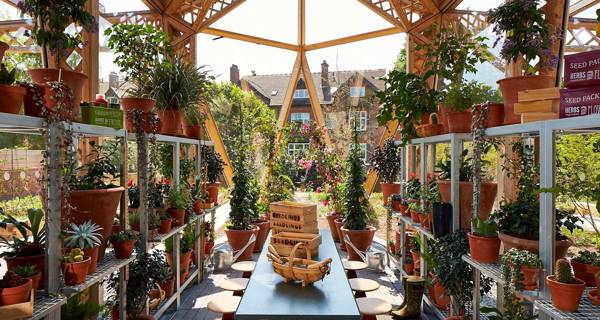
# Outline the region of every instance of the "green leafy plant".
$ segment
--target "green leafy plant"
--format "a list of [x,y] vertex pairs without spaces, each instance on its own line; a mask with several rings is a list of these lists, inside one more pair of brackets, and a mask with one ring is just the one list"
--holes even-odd
[[[66,0],[57,2],[53,1],[21,0],[16,4],[22,15],[27,15],[31,17],[33,24],[30,35],[43,50],[47,55],[49,49],[55,60],[55,65],[60,66],[65,57],[69,54],[70,50],[84,44],[83,38],[81,34],[76,32],[75,33],[67,32],[67,28],[73,23],[82,27],[87,33],[94,33],[98,31],[98,23],[93,15],[85,10],[85,0]],[[49,62],[45,61],[43,65],[47,66]]]
[[39,273],[35,265],[27,265],[25,266],[19,266],[14,269],[14,273],[21,277],[26,278],[33,276]]
[[355,126],[353,126],[353,142],[348,159],[349,174],[345,189],[345,207],[344,226],[350,230],[363,230],[367,228],[368,220],[369,205],[368,196],[365,191],[364,184],[366,177],[364,163],[360,155],[360,146],[358,142],[358,133]]
[[140,211],[138,210],[135,211],[128,214],[128,219],[129,225],[133,226],[134,225],[139,225],[140,223]]
[[138,186],[136,185],[130,185],[127,190],[128,192],[129,208],[139,208],[140,204],[140,191]]
[[234,164],[234,176],[233,178],[234,188],[231,194],[230,204],[231,208],[229,216],[229,223],[228,228],[234,230],[248,230],[253,217],[258,215],[258,209],[257,205],[258,197],[253,182],[253,178],[252,174],[246,165],[246,153],[241,152],[236,160],[236,164]]
[[[71,175],[71,179],[69,185],[72,190],[91,190],[113,188],[117,186],[111,182],[120,177],[120,172],[117,164],[114,160],[118,153],[118,145],[104,145],[96,144],[95,141],[89,141],[91,148],[92,146],[91,154],[88,156],[90,160],[83,165],[75,169],[75,172],[80,173]],[[64,170],[70,170],[70,168],[64,168]]]
[[[529,1],[511,1],[503,3],[498,7],[489,11],[488,16],[488,22],[494,26],[493,31],[498,37],[494,44],[494,48],[498,44],[501,38],[504,38],[500,52],[501,57],[508,63],[515,62],[522,57],[524,61],[522,68],[523,74],[534,74],[538,69],[543,68],[553,69],[557,64],[559,58],[550,50],[553,44],[561,35],[561,30],[552,30],[550,25],[545,18],[545,11],[539,8],[540,4],[540,0],[533,0]],[[536,67],[530,63],[538,61]]]
[[4,63],[3,63],[1,64],[0,65],[0,85],[11,85],[15,83],[16,74],[18,70],[15,66],[11,71],[8,70]]
[[200,106],[197,108],[187,108],[184,115],[186,120],[188,124],[194,126],[198,125],[202,126],[207,117],[206,112],[202,111]]
[[508,252],[504,253],[501,258],[501,272],[505,281],[512,282],[514,286],[514,289],[518,291],[523,290],[522,283],[523,279],[523,275],[520,268],[523,266],[530,268],[542,269],[542,262],[537,255],[526,250],[520,250],[516,248],[511,248]]
[[[180,253],[186,253],[191,251],[193,247],[195,240],[199,237],[195,235],[194,231],[191,226],[186,226],[182,235],[180,242]],[[173,237],[169,237],[165,242],[165,252],[172,254],[173,252]]]
[[449,111],[460,112],[470,110],[474,105],[484,103],[488,101],[493,102],[503,101],[499,95],[498,91],[485,84],[474,81],[462,81],[457,83],[453,83],[449,86],[444,98],[444,104],[451,110]]
[[600,254],[597,252],[595,252],[587,250],[583,250],[577,253],[577,255],[571,260],[576,261],[582,263],[600,267]]
[[[473,159],[468,149],[465,149],[461,152],[459,166],[459,181],[472,181],[473,175]],[[452,165],[449,155],[447,155],[436,163],[436,167],[440,172],[438,176],[442,180],[447,180],[451,178],[451,169]],[[487,140],[483,143],[482,154],[486,154],[493,149],[499,150],[499,142],[496,140]],[[481,162],[482,166],[490,166],[491,162],[489,160],[481,158]],[[482,176],[482,179],[487,179],[490,177]]]
[[64,246],[67,248],[80,248],[85,249],[92,248],[98,246],[102,243],[102,236],[97,232],[103,229],[98,225],[94,223],[90,220],[78,225],[74,223],[70,223],[70,230],[66,231],[67,236],[65,237],[65,241]]
[[108,237],[108,241],[112,243],[120,243],[124,242],[137,240],[138,238],[137,234],[132,230],[122,230],[117,233],[113,233]]
[[401,167],[401,148],[397,146],[393,137],[384,142],[382,146],[376,148],[370,160],[369,161],[371,170],[372,169],[378,172],[379,177],[383,183],[393,183],[397,181]]
[[70,297],[68,300],[67,298],[67,303],[61,307],[61,320],[83,320],[90,319],[95,316],[102,311],[103,307],[100,305],[91,301],[82,301],[82,296],[81,294]]
[[171,207],[178,209],[185,209],[189,207],[191,203],[191,195],[188,189],[182,185],[177,188],[171,188],[168,192],[167,196],[167,200]]
[[421,188],[421,184],[418,178],[414,177],[412,177],[405,183],[406,195],[408,199],[419,199],[420,195]]
[[0,237],[0,242],[7,246],[8,249],[0,253],[0,257],[5,258],[13,258],[40,255],[45,253],[45,243],[46,239],[45,226],[42,222],[44,218],[44,212],[40,209],[27,209],[27,215],[28,221],[20,221],[0,208],[0,215],[3,219],[0,222],[0,227],[4,229],[8,229],[8,224],[14,225],[19,235],[12,237],[12,241],[4,237]]
[[435,90],[429,88],[427,82],[432,73],[428,72],[422,76],[397,70],[391,70],[387,76],[382,78],[385,83],[385,88],[375,94],[381,103],[381,107],[377,119],[380,126],[386,126],[389,121],[398,120],[403,144],[406,144],[411,138],[416,136],[416,126],[420,121],[422,116],[436,111],[439,98],[439,93]]
[[477,216],[473,216],[471,222],[471,227],[473,234],[483,237],[493,238],[498,236],[498,224],[491,219],[486,220],[482,219]]
[[22,278],[14,272],[12,271],[7,271],[4,275],[4,276],[0,281],[0,288],[13,288],[24,284],[27,280]]
[[203,168],[203,172],[206,172],[206,178],[208,183],[215,183],[219,180],[219,176],[223,174],[224,167],[224,162],[219,154],[215,151],[213,147],[207,146],[202,146],[200,150]]

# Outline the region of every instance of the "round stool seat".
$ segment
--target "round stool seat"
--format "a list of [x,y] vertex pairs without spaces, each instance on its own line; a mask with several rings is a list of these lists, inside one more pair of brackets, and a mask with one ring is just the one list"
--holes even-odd
[[355,261],[344,259],[342,260],[342,264],[345,270],[351,270],[355,271],[362,270],[366,269],[368,266],[367,264],[361,261]]
[[389,313],[392,309],[392,305],[386,301],[379,298],[365,297],[361,298],[357,298],[356,301],[360,314],[373,316],[378,315],[385,314]]
[[243,272],[252,272],[254,269],[256,265],[256,262],[252,261],[239,261],[241,262],[237,262],[231,265],[231,268],[236,271]]
[[245,278],[231,278],[233,279],[228,279],[220,283],[219,287],[224,290],[237,292],[235,291],[241,291],[245,290],[246,286],[248,285],[249,279]]
[[208,303],[207,308],[211,311],[217,313],[230,314],[236,311],[241,300],[241,297],[237,296],[220,296],[217,298],[212,300]]
[[368,279],[360,278],[354,278],[348,280],[351,288],[354,291],[368,292],[377,290],[381,286],[376,281]]

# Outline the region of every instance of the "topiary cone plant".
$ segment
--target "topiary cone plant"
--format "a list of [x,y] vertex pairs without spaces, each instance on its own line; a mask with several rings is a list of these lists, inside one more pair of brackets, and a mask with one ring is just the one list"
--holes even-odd
[[579,279],[574,277],[571,269],[571,265],[566,259],[557,259],[555,267],[555,275],[547,276],[546,281],[551,293],[552,303],[557,309],[568,312],[573,312],[577,311],[581,297],[586,286],[585,282]]
[[344,224],[341,229],[342,233],[342,241],[345,241],[347,236],[350,242],[346,245],[349,259],[362,261],[361,256],[353,247],[360,251],[364,252],[368,250],[372,243],[376,228],[369,225],[368,213],[370,206],[367,193],[364,188],[364,183],[366,179],[364,164],[360,156],[360,149],[358,141],[358,133],[354,128],[353,133],[353,140],[354,140],[348,160],[349,176],[346,182],[345,195],[345,211]]

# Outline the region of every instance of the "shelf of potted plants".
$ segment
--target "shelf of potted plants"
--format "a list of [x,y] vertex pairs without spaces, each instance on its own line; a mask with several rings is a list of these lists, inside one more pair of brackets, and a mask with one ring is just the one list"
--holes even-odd
[[65,287],[61,290],[63,294],[67,295],[67,296],[79,293],[109,276],[111,274],[118,270],[124,266],[128,265],[136,256],[132,256],[126,259],[117,259],[113,253],[107,253],[102,261],[98,262],[97,271],[89,275],[88,275],[84,283],[78,285]]

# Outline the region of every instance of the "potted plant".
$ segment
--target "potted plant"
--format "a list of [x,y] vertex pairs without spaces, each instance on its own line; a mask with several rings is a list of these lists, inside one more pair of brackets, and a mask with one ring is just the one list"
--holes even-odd
[[204,213],[204,209],[209,209],[213,207],[213,202],[209,202],[209,193],[205,190],[204,185],[201,184],[200,179],[196,179],[196,181],[192,188],[191,196],[193,200],[193,210],[197,215]]
[[133,251],[135,243],[138,238],[137,234],[131,230],[123,230],[119,232],[111,234],[108,239],[114,248],[115,256],[119,259],[126,259],[130,257]]
[[577,311],[581,297],[586,286],[584,281],[574,277],[572,273],[570,263],[564,259],[558,259],[556,262],[555,271],[555,275],[546,276],[546,282],[550,290],[553,306],[560,310],[567,312],[573,312]]
[[[7,229],[9,225],[13,225],[17,233],[10,239],[4,237],[0,237],[0,242],[4,244],[8,250],[4,250],[0,255],[7,263],[8,270],[14,270],[20,266],[34,265],[39,270],[45,270],[45,224],[42,222],[45,217],[44,212],[39,209],[27,209],[27,221],[20,221],[0,208],[0,215],[3,219],[0,223],[0,228]],[[40,281],[44,284],[44,277],[43,273]]]
[[39,284],[42,274],[36,267],[35,265],[28,265],[24,266],[19,266],[14,269],[14,273],[24,279],[31,279],[32,281],[32,288],[34,291],[38,289]]
[[[74,174],[70,175],[68,198],[67,202],[70,209],[63,213],[63,230],[67,227],[69,223],[81,224],[90,221],[100,227],[99,233],[102,241],[98,254],[98,259],[102,261],[113,222],[123,193],[125,189],[112,183],[113,180],[120,177],[118,165],[113,161],[118,151],[118,143],[112,144],[100,145],[90,140],[91,152],[88,162],[74,169]],[[68,171],[72,171],[72,168],[64,168]]]
[[133,230],[137,232],[141,232],[140,219],[140,211],[139,209],[135,211],[128,214],[128,222],[132,229]]
[[518,91],[546,88],[554,86],[554,77],[550,75],[535,75],[541,69],[552,69],[556,67],[559,59],[551,50],[553,43],[560,37],[560,33],[554,32],[545,17],[545,11],[539,8],[540,4],[539,0],[531,1],[511,1],[502,4],[498,7],[489,11],[488,16],[488,23],[494,25],[494,31],[498,37],[494,45],[495,47],[499,42],[500,38],[504,38],[500,55],[508,63],[521,63],[521,75],[502,79],[498,81],[504,100],[504,124],[520,123],[520,117],[514,114],[514,105],[518,100]]
[[421,184],[419,180],[414,174],[411,178],[410,176],[409,179],[406,183],[405,187],[406,191],[407,202],[409,203],[418,202],[419,200],[421,189]]
[[419,213],[421,210],[421,205],[418,203],[412,202],[414,203],[409,203],[408,208],[411,218],[414,223],[419,223]]
[[381,79],[385,82],[384,90],[378,91],[375,95],[379,99],[381,106],[377,119],[380,126],[385,127],[389,121],[398,120],[402,141],[404,145],[411,139],[416,136],[416,126],[419,124],[426,124],[429,120],[430,113],[435,112],[439,97],[439,93],[435,90],[429,89],[428,80],[434,73],[430,71],[422,75],[418,75],[395,69],[389,72],[387,76]]
[[160,264],[155,272],[155,279],[158,283],[160,287],[165,293],[165,298],[169,298],[173,295],[175,284],[175,277],[173,273],[164,259],[163,257]]
[[132,184],[128,186],[127,190],[128,198],[129,203],[128,208],[132,210],[129,211],[134,211],[139,208],[140,204],[140,191],[138,186],[132,183]]
[[10,71],[6,68],[5,64],[1,63],[0,66],[0,94],[3,98],[3,102],[0,108],[0,112],[15,114],[19,114],[26,92],[25,88],[18,86],[14,86],[17,68],[15,68]]
[[84,256],[84,251],[80,248],[73,248],[68,250],[67,250],[63,257],[62,262],[62,267],[64,274],[64,280],[66,286],[71,286],[78,285],[84,283],[88,274],[89,266],[91,262],[91,257],[87,256]]
[[420,276],[420,254],[421,250],[419,237],[420,237],[419,233],[415,233],[410,239],[409,244],[410,242],[410,252],[413,263],[413,274],[418,276],[419,274]]
[[502,274],[510,272],[510,276],[505,278],[512,282],[516,290],[535,290],[538,286],[538,275],[542,268],[542,263],[537,255],[525,250],[519,250],[515,248],[512,248],[502,255],[501,264],[501,270]]
[[210,221],[206,221],[204,227],[204,254],[209,256],[214,246],[214,244],[216,237],[213,223]]
[[84,256],[88,256],[91,258],[88,270],[88,274],[91,274],[95,272],[98,259],[98,249],[102,242],[102,236],[98,233],[102,228],[89,220],[79,225],[72,223],[70,225],[70,229],[66,230],[66,236],[64,240],[64,247],[69,249],[82,248]]
[[36,84],[44,84],[48,81],[63,81],[70,87],[73,95],[71,106],[75,119],[78,119],[80,103],[82,99],[83,89],[87,76],[82,73],[62,69],[69,52],[84,44],[83,39],[78,33],[71,33],[66,31],[71,24],[82,27],[85,32],[94,33],[98,31],[98,23],[94,17],[85,10],[85,3],[78,0],[68,0],[58,3],[33,0],[23,0],[18,3],[18,7],[22,15],[27,15],[31,17],[33,24],[30,34],[32,39],[42,48],[43,66],[48,67],[48,57],[52,57],[58,69],[31,69],[27,71]]
[[595,275],[600,271],[600,253],[594,252],[587,250],[583,250],[578,252],[576,256],[571,259],[571,264],[574,271],[575,277],[585,281],[587,286],[592,286],[596,285],[596,279]]
[[399,212],[404,216],[407,212],[408,208],[408,204],[399,193],[396,193],[391,195],[392,208],[395,212]]
[[[340,242],[340,237],[341,230],[339,229],[343,223],[344,209],[344,203],[345,183],[339,183],[332,187],[331,187],[326,200],[330,209],[328,215],[326,216],[329,227],[333,238],[335,242],[339,242],[342,244],[344,242]],[[339,228],[335,221],[339,219]]]
[[[463,81],[451,84],[445,93],[444,104],[447,110],[446,116],[448,121],[448,132],[453,133],[471,133],[471,128],[472,110],[479,112],[481,104],[495,99],[494,92],[489,86],[475,81]],[[488,125],[498,124],[499,118],[492,118],[491,116],[498,116],[498,107],[491,112],[488,112],[488,116],[486,120]]]
[[[191,256],[192,252],[193,244],[196,238],[193,231],[189,225],[184,230],[180,243],[180,269],[183,273],[189,271],[189,266],[191,262]],[[166,259],[168,265],[173,269],[173,237],[169,237],[165,242],[165,250],[167,254]]]
[[180,226],[184,224],[185,210],[191,205],[190,201],[191,201],[189,190],[182,185],[176,188],[172,188],[168,191],[167,200],[170,206],[168,212],[173,219],[173,226]]
[[159,228],[160,228],[161,222],[160,214],[153,208],[149,210],[148,215],[148,230],[151,235],[152,236],[156,236],[156,234]]
[[205,67],[196,68],[194,64],[185,62],[182,57],[177,56],[160,64],[155,65],[150,72],[148,80],[143,85],[142,90],[157,101],[154,107],[158,115],[160,123],[159,128],[160,134],[183,136],[183,116],[186,111],[191,108],[198,108],[211,78],[207,75],[207,71],[201,70]]
[[413,275],[414,269],[414,262],[412,256],[413,255],[406,255],[404,259],[404,269],[408,276],[409,275]]
[[189,138],[196,139],[201,139],[203,135],[203,125],[206,118],[206,114],[200,109],[204,106],[201,104],[196,108],[190,108],[186,109],[184,116],[184,131],[185,135]]
[[384,142],[382,146],[377,147],[369,161],[371,169],[375,170],[379,176],[383,198],[383,205],[387,207],[388,199],[392,193],[400,193],[400,183],[398,182],[399,174],[401,170],[401,148],[397,146],[394,138],[392,137]]
[[32,283],[32,279],[24,279],[16,274],[12,271],[7,271],[4,276],[0,281],[0,305],[5,306],[27,302],[31,298]]
[[224,163],[221,157],[212,147],[206,146],[202,146],[201,151],[201,155],[202,163],[204,167],[202,172],[206,172],[206,177],[207,183],[205,187],[208,194],[208,201],[217,205],[218,201],[218,194],[220,183],[218,180],[223,173],[223,167]]
[[472,217],[472,223],[471,232],[467,235],[469,240],[470,254],[473,259],[479,262],[489,264],[497,262],[499,255],[500,245],[501,243],[498,237],[498,225],[492,220],[483,220],[476,216]]
[[[345,201],[345,211],[344,224],[341,228],[343,242],[347,236],[349,240],[358,251],[365,252],[371,246],[376,229],[374,226],[369,225],[368,213],[370,209],[370,205],[368,199],[364,186],[366,179],[365,168],[364,163],[360,156],[360,149],[358,141],[358,135],[357,126],[353,126],[353,142],[348,159],[349,176],[346,183],[345,193],[344,197]],[[352,246],[346,246],[349,260],[357,260],[362,261],[361,257]]]
[[172,228],[171,226],[172,226],[173,219],[170,214],[165,213],[161,213],[160,216],[160,226],[158,232],[160,234],[166,234],[170,232]]

